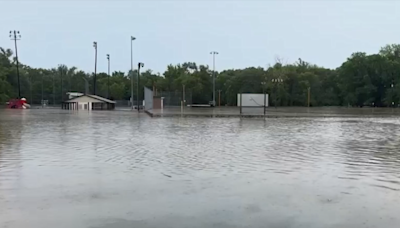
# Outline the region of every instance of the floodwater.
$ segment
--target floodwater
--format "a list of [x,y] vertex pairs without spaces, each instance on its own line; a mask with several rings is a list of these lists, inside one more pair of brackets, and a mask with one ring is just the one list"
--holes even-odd
[[146,228],[164,227],[179,228],[195,228],[216,227],[221,228],[256,227],[286,228],[299,227],[310,228],[373,227],[400,228],[400,120],[394,117],[354,118],[287,118],[269,119],[153,118],[129,112],[73,112],[58,110],[0,110],[0,228],[40,228],[44,227],[73,228],[129,228],[133,227]]

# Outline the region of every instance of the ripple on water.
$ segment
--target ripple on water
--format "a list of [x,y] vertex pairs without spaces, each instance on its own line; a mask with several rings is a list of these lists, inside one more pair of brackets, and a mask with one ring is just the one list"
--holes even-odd
[[318,180],[323,176],[328,176],[334,180],[366,182],[373,186],[396,190],[400,188],[398,172],[400,165],[400,129],[398,120],[390,119],[307,119],[249,120],[229,119],[152,119],[142,116],[133,118],[130,114],[118,113],[64,113],[60,115],[55,111],[48,113],[41,110],[34,111],[16,116],[1,111],[0,126],[0,180],[16,178],[25,172],[47,170],[62,170],[70,172],[89,172],[94,169],[104,170],[114,174],[122,171],[135,174],[158,173],[165,173],[185,179],[193,179],[200,175],[216,177],[242,175],[275,175],[310,180]]

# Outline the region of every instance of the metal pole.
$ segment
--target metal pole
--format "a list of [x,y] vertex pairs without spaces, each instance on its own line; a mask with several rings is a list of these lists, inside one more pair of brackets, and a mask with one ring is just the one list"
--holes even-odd
[[134,107],[133,100],[134,100],[133,96],[134,92],[133,90],[134,86],[133,80],[134,80],[133,76],[134,78],[133,69],[133,42],[136,38],[132,36],[131,37],[131,107],[133,111]]
[[62,72],[63,74],[62,66],[61,64],[60,68],[60,72],[61,84],[61,102],[63,102],[63,77]]
[[275,82],[275,108],[277,108],[278,95],[277,82]]
[[16,61],[17,72],[18,86],[18,97],[20,100],[21,96],[20,77],[19,72],[19,62],[18,57],[17,40],[19,40],[21,37],[20,33],[21,32],[13,30],[15,31],[10,31],[10,38],[15,41],[15,45]]
[[215,95],[215,91],[216,93],[215,88],[215,55],[218,55],[219,53],[215,51],[211,51],[213,52],[209,53],[213,55],[213,102],[212,100],[213,104],[213,106],[214,108],[216,104]]
[[213,106],[215,106],[215,51],[213,54]]
[[96,95],[96,82],[97,66],[97,42],[93,42],[93,45],[95,49],[95,65],[94,76],[93,91],[93,95]]
[[43,78],[43,74],[41,71],[41,105],[43,105],[44,94],[43,87],[43,82],[44,84]]
[[132,42],[133,44],[133,40],[131,37],[131,104],[132,110],[134,109],[133,100],[133,47]]
[[242,115],[242,93],[240,93],[240,115]]
[[110,90],[110,56],[111,55],[107,54],[108,64],[108,74],[107,89],[107,98],[109,98]]
[[140,70],[140,63],[138,64],[137,77],[137,108],[138,112],[140,112],[139,101],[139,86]]
[[53,77],[53,86],[52,84],[53,90],[53,106],[55,106],[55,76],[54,73],[52,79]]
[[30,101],[32,105],[33,103],[32,88],[32,76],[31,74],[30,76],[28,72],[29,77],[28,75],[29,79],[29,83],[30,97]]
[[[19,67],[18,53],[17,48],[17,41],[15,36],[15,42],[16,58],[16,65],[17,69],[18,85],[18,95],[20,99],[21,97],[21,93],[20,82]],[[15,30],[14,32],[14,37],[15,35]]]
[[394,108],[395,101],[394,103],[393,99],[394,101],[393,97],[393,94],[394,84],[392,81],[391,88],[391,94],[392,108]]
[[182,84],[183,88],[183,97],[182,102],[183,100],[183,106],[185,106],[185,86],[186,85]]
[[144,63],[139,62],[138,64],[137,77],[137,106],[138,112],[140,112],[139,99],[139,87],[140,69],[142,67],[144,67]]
[[183,83],[182,85],[182,93],[183,91],[181,102],[181,112],[183,112],[184,104],[184,100],[185,94],[184,89],[185,87]]
[[219,108],[221,105],[221,90],[219,90]]
[[264,85],[263,87],[264,101],[264,111],[263,109],[264,113],[264,118],[266,114],[266,95]]

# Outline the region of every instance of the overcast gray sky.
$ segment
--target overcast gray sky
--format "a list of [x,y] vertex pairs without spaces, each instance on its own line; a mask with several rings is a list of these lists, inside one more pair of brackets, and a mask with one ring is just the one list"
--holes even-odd
[[0,0],[0,6],[2,17],[0,25],[0,47],[14,48],[8,36],[9,30],[21,30],[22,40],[18,42],[20,61],[31,66],[49,68],[54,67],[61,63],[87,71],[94,71],[94,54],[93,41],[98,41],[98,71],[107,71],[106,53],[110,53],[112,70],[128,71],[130,67],[130,35],[138,37],[134,44],[134,61],[143,61],[146,68],[162,73],[168,64],[175,64],[187,61],[211,65],[212,58],[208,52],[215,50],[220,53],[217,57],[217,70],[258,66],[265,67],[274,63],[277,56],[287,62],[294,62],[299,58],[323,66],[333,68],[338,67],[352,52],[361,51],[375,54],[383,45],[391,43],[400,43],[400,2],[392,1],[282,1],[223,1],[219,0],[209,1],[202,0],[172,1],[155,0],[139,1],[92,0],[68,1],[40,1]]

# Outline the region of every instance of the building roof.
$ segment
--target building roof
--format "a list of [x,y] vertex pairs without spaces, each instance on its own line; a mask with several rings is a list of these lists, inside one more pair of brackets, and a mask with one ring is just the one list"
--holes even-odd
[[66,101],[64,102],[73,102],[73,100],[86,96],[92,98],[103,102],[115,104],[116,102],[100,96],[88,94],[83,94],[85,95],[78,96],[73,98]]
[[67,95],[71,95],[78,96],[84,95],[84,93],[76,92],[66,92]]

